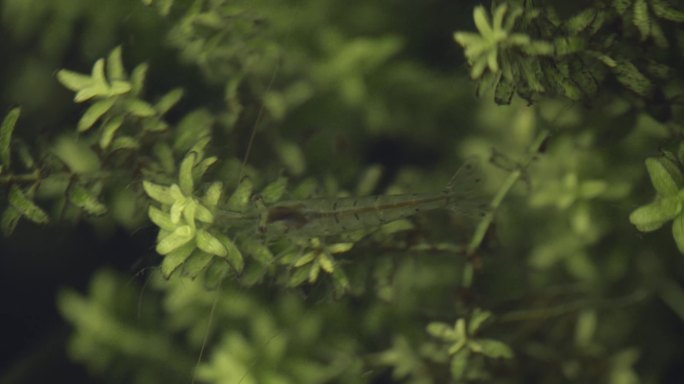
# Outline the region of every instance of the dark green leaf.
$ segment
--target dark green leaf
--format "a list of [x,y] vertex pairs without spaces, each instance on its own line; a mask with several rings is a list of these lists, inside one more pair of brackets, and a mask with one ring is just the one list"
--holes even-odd
[[3,212],[0,218],[0,227],[4,236],[10,236],[13,232],[17,225],[22,215],[20,211],[9,205]]
[[680,23],[684,22],[684,11],[674,7],[670,4],[668,0],[651,0],[651,4],[653,9],[654,14],[663,19],[664,19]]
[[17,107],[12,109],[5,117],[0,127],[0,165],[4,165],[4,167],[9,168],[11,159],[10,152],[10,148],[11,138],[17,121],[21,113],[21,109]]
[[684,214],[680,214],[676,216],[673,222],[673,226],[672,230],[675,241],[680,253],[684,254]]
[[45,224],[49,222],[49,218],[47,214],[30,199],[28,198],[20,188],[15,185],[12,185],[9,194],[9,203],[23,215],[28,219],[39,224]]
[[233,268],[239,273],[243,271],[244,265],[244,260],[242,255],[240,251],[231,240],[227,237],[221,234],[217,234],[216,236],[218,240],[222,243],[223,247],[227,250],[225,257]]

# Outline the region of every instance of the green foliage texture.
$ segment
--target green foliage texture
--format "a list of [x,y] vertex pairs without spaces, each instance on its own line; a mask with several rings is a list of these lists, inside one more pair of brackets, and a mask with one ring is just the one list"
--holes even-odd
[[[100,381],[139,383],[430,383],[475,382],[518,383],[602,382],[620,384],[665,382],[682,357],[684,310],[684,155],[683,96],[684,4],[671,0],[531,1],[452,2],[215,0],[1,0],[4,39],[20,49],[2,68],[3,119],[0,128],[0,224],[6,243],[18,229],[37,232],[40,226],[72,230],[89,226],[104,239],[121,229],[131,236],[142,229],[156,234],[136,257],[154,261],[137,276],[101,267],[85,292],[63,287],[56,298],[59,311],[72,327],[67,353]],[[484,180],[450,211],[421,213],[382,225],[317,236],[262,233],[277,213],[296,222],[296,213],[268,209],[286,201],[306,207],[319,200],[407,193],[439,193],[465,158],[479,157]],[[382,153],[386,141],[410,143],[396,153]],[[468,214],[475,201],[482,214]]]

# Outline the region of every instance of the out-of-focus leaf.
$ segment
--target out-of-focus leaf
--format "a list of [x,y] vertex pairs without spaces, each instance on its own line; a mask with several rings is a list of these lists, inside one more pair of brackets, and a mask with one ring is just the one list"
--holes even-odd
[[84,210],[90,214],[98,216],[107,213],[107,208],[103,204],[99,202],[96,196],[79,184],[72,184],[68,190],[69,196],[69,201],[76,206]]
[[108,98],[96,102],[88,108],[79,121],[78,126],[78,132],[84,132],[90,129],[95,123],[99,119],[108,111],[109,111],[114,104],[116,100],[115,98]]
[[10,186],[9,199],[9,203],[25,217],[34,222],[40,224],[46,224],[49,222],[49,218],[46,212],[39,207],[29,198],[25,194],[18,186],[14,185]]
[[0,165],[4,165],[4,167],[9,168],[10,166],[10,146],[12,134],[17,121],[20,115],[21,109],[19,108],[13,108],[4,118],[0,127]]

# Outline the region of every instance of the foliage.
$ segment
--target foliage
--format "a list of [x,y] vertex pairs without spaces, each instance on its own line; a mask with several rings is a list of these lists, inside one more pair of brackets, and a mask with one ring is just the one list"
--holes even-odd
[[[665,382],[678,362],[679,329],[684,318],[684,292],[681,287],[684,247],[684,148],[680,99],[683,7],[664,0],[609,0],[590,2],[493,1],[473,8],[474,29],[457,18],[464,5],[445,11],[447,22],[428,12],[429,5],[326,1],[143,0],[123,6],[104,0],[112,15],[92,9],[87,0],[57,0],[34,11],[15,0],[3,0],[4,24],[16,45],[35,38],[60,66],[50,81],[70,92],[77,112],[59,111],[61,124],[47,134],[35,134],[41,103],[8,109],[0,126],[0,223],[7,242],[45,226],[69,230],[92,226],[104,238],[120,227],[130,237],[142,227],[153,228],[155,235],[137,257],[156,257],[142,288],[121,273],[104,268],[95,273],[86,294],[65,288],[57,296],[59,311],[73,327],[69,355],[101,380],[135,382],[301,383],[588,382]],[[72,36],[81,17],[90,24],[107,19],[98,44],[77,48],[88,64],[61,61],[58,54],[82,36]],[[444,50],[462,48],[470,77],[448,57],[436,64],[417,49],[444,37],[421,12],[435,17],[434,26],[456,32]],[[447,182],[463,159],[474,155],[484,163],[475,189],[457,195],[450,191],[471,187]],[[132,15],[123,38],[112,38],[112,21],[124,13]],[[422,212],[421,195],[451,209]],[[61,10],[49,28],[40,28],[52,9]],[[149,53],[132,43],[138,37],[151,42]],[[397,202],[385,196],[415,193],[419,196]],[[672,236],[660,237],[659,229],[672,220]],[[370,223],[346,230],[352,220]],[[302,234],[296,231],[313,222],[312,231]],[[22,100],[3,88],[4,98]],[[478,99],[469,93],[474,81]]]

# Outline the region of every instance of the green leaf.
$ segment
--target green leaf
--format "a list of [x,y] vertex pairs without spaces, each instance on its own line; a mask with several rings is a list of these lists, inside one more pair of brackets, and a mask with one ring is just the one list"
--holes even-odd
[[193,171],[193,176],[195,179],[199,179],[203,177],[206,172],[211,166],[217,162],[218,158],[216,156],[212,156],[204,159],[194,166]]
[[439,322],[430,322],[427,327],[427,332],[434,337],[445,340],[453,341],[454,332],[453,327],[445,323]]
[[656,158],[647,158],[645,162],[648,172],[650,178],[654,187],[659,195],[664,196],[669,196],[677,194],[680,188],[684,183],[684,177],[678,167],[670,160],[664,157],[660,157]]
[[153,183],[143,179],[143,188],[147,195],[151,198],[163,204],[172,205],[176,201],[176,197],[171,193],[171,188]]
[[69,197],[69,201],[77,207],[84,210],[90,214],[99,216],[104,214],[107,212],[107,208],[103,204],[99,202],[96,196],[79,184],[73,184],[68,188]]
[[143,118],[148,117],[154,116],[156,114],[156,110],[148,103],[140,99],[134,98],[135,99],[130,99],[126,101],[125,106],[126,110],[134,116]]
[[614,74],[617,80],[628,89],[641,96],[646,97],[650,96],[653,90],[653,85],[651,81],[637,69],[635,65],[630,62],[621,59],[614,68],[612,68]]
[[285,177],[280,176],[276,181],[270,183],[262,190],[261,195],[265,203],[269,204],[279,201],[286,189],[288,181],[289,180]]
[[[156,251],[162,255],[166,255],[172,252],[191,241],[194,237],[194,232],[189,225],[183,225],[181,226],[177,226],[174,231],[159,240],[156,246]],[[193,242],[193,248],[196,246]]]
[[459,381],[464,378],[468,364],[470,353],[467,349],[462,349],[453,355],[450,364],[450,370],[452,378]]
[[680,23],[684,22],[684,13],[682,10],[675,8],[666,0],[651,0],[651,5],[653,9],[654,14],[663,19],[672,21]]
[[10,148],[11,138],[17,121],[21,113],[21,109],[17,107],[12,109],[5,117],[0,127],[0,165],[4,165],[4,167],[9,168],[11,159],[10,152]]
[[77,92],[92,85],[93,81],[89,76],[63,69],[57,72],[58,81],[68,89]]
[[648,5],[646,0],[635,0],[633,8],[633,22],[639,31],[641,36],[642,41],[646,39],[650,34],[651,22],[648,10]]
[[333,260],[328,253],[324,252],[319,255],[317,259],[318,263],[322,269],[326,272],[330,274],[335,270],[335,265]]
[[221,197],[223,190],[223,184],[220,182],[214,182],[208,187],[203,199],[203,203],[210,208],[216,208]]
[[672,230],[675,241],[680,253],[684,254],[684,214],[680,214],[674,218]]
[[167,93],[158,100],[154,107],[154,108],[159,115],[163,115],[168,112],[171,108],[177,104],[183,96],[184,92],[182,88],[176,88]]
[[496,86],[495,93],[495,102],[499,105],[508,105],[510,104],[516,88],[514,84],[503,76],[502,75],[499,81]]
[[240,183],[234,193],[230,197],[227,203],[227,209],[229,210],[240,211],[248,206],[253,189],[253,185],[251,179],[245,177]]
[[134,150],[138,149],[140,145],[138,140],[133,137],[129,136],[117,136],[113,141],[111,145],[111,151],[124,150]]
[[111,51],[107,59],[107,72],[109,80],[125,80],[126,76],[122,61],[122,49],[120,45]]
[[135,67],[131,75],[131,91],[134,95],[138,95],[143,91],[144,83],[149,66],[145,62]]
[[239,273],[243,272],[244,264],[244,259],[240,251],[230,239],[224,235],[220,234],[216,234],[216,238],[220,241],[227,252],[225,256],[224,256],[233,268]]
[[123,116],[116,116],[107,122],[102,129],[101,138],[100,136],[99,144],[101,149],[106,149],[110,146],[113,139],[116,133],[122,125],[124,120]]
[[644,232],[650,232],[658,229],[666,222],[677,216],[682,210],[682,203],[675,195],[673,197],[658,199],[650,204],[638,208],[630,214],[629,219],[632,224],[636,226],[639,231]]
[[30,199],[28,198],[20,188],[15,185],[12,185],[9,193],[9,203],[23,215],[28,219],[39,224],[46,224],[50,221],[48,215]]
[[11,206],[8,206],[3,212],[0,218],[0,227],[4,236],[10,236],[13,232],[17,225],[22,215],[18,210]]
[[487,311],[483,311],[478,308],[473,312],[470,318],[467,329],[467,334],[473,335],[480,329],[481,325],[491,317],[491,313]]
[[306,170],[306,164],[304,155],[300,148],[296,143],[284,140],[279,142],[276,146],[276,151],[283,164],[292,175],[299,176]]
[[205,269],[209,266],[214,256],[211,254],[201,251],[196,251],[191,254],[185,261],[183,268],[185,274],[194,279],[196,277]]
[[161,270],[164,277],[168,279],[174,271],[175,271],[188,259],[195,249],[195,245],[192,243],[187,243],[182,246],[167,254],[163,259],[161,265]]
[[228,252],[226,248],[223,245],[217,238],[207,231],[203,229],[199,229],[196,234],[196,241],[197,247],[203,251],[216,256],[223,257],[227,256]]
[[197,159],[197,153],[193,152],[189,152],[183,159],[179,168],[179,185],[181,190],[184,195],[188,196],[192,195],[194,187],[194,182],[192,172],[194,166]]
[[177,224],[172,222],[169,215],[166,213],[151,205],[148,209],[148,216],[152,222],[156,225],[161,229],[171,232],[177,227]]
[[248,254],[262,265],[266,266],[272,264],[274,258],[268,247],[255,240],[249,240],[243,247]]
[[[493,38],[493,31],[490,25],[487,12],[484,7],[480,5],[475,7],[473,13],[473,17],[475,25],[479,32],[484,38],[489,39]],[[505,5],[501,4],[497,9],[498,10],[503,7],[505,11]]]
[[79,121],[78,126],[78,132],[84,132],[90,129],[95,123],[99,119],[108,111],[109,111],[117,100],[114,98],[108,98],[96,102],[88,108]]
[[478,345],[479,353],[492,358],[498,358],[509,359],[513,357],[513,352],[509,346],[502,342],[497,340],[489,339],[478,339],[477,341],[470,343],[474,345]]

